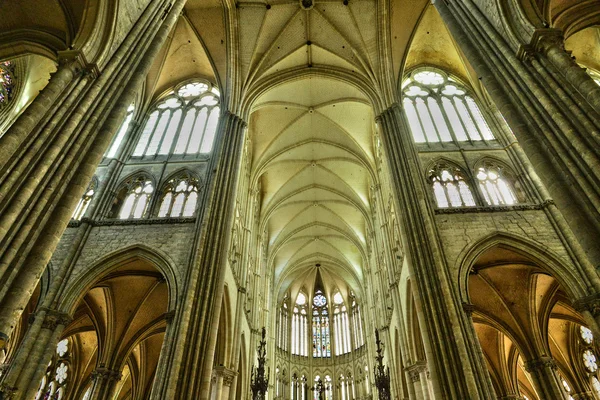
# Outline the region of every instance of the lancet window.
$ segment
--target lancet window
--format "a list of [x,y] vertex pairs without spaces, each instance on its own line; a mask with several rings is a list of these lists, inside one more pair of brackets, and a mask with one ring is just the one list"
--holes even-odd
[[313,357],[316,358],[331,357],[331,342],[330,333],[329,316],[327,304],[327,300],[321,290],[316,290],[313,300],[312,314],[313,348]]
[[280,308],[278,328],[278,335],[277,344],[280,349],[288,351],[289,335],[289,308],[288,304],[289,302],[289,298],[287,293]]
[[152,181],[147,177],[143,175],[130,178],[122,184],[117,196],[116,206],[118,207],[118,211],[115,216],[120,219],[137,219],[145,217],[147,214],[148,207],[154,188]]
[[477,168],[476,177],[482,194],[485,200],[488,205],[509,205],[516,204],[518,201],[512,186],[512,180],[510,174],[505,168],[497,163],[490,162],[486,162]]
[[312,396],[313,400],[319,400],[319,392],[317,388],[319,380],[322,380],[323,387],[324,391],[324,395],[325,400],[332,400],[333,396],[333,389],[331,376],[327,375],[322,379],[320,375],[316,375],[314,381],[312,392]]
[[308,338],[308,333],[307,298],[304,293],[300,292],[297,297],[292,316],[291,343],[291,350],[292,354],[302,356],[308,356],[307,342]]
[[108,151],[105,156],[108,158],[114,158],[122,143],[125,136],[128,131],[132,121],[136,105],[132,104],[128,107],[126,116],[117,133],[114,137]]
[[339,291],[333,296],[333,316],[335,339],[335,354],[338,355],[349,353],[351,349],[350,327],[348,313],[343,297]]
[[354,339],[354,349],[357,349],[361,347],[365,344],[361,312],[360,307],[356,301],[354,294],[351,293],[352,309],[352,315]]
[[84,216],[88,208],[95,193],[97,187],[97,183],[96,179],[93,179],[86,191],[80,200],[73,214],[72,218],[75,220],[81,220]]
[[220,110],[219,105],[219,91],[207,83],[201,82],[192,82],[184,85],[162,100],[154,107],[147,119],[134,152],[132,156],[181,155],[193,155],[210,153],[215,137]]
[[468,185],[462,172],[459,168],[443,163],[437,163],[429,172],[429,177],[436,200],[438,208],[458,207],[469,206],[475,206],[475,201],[469,185]]
[[160,217],[190,217],[194,215],[196,208],[198,197],[198,181],[188,173],[184,173],[168,181],[163,190],[162,195],[161,203],[158,215]]
[[60,400],[65,398],[70,376],[71,348],[71,343],[67,338],[58,343],[54,356],[49,364],[43,377],[38,390],[35,396],[35,400],[43,400],[47,399]]
[[495,138],[475,100],[459,82],[440,71],[424,68],[414,72],[403,82],[404,108],[415,143],[449,143],[493,141]]

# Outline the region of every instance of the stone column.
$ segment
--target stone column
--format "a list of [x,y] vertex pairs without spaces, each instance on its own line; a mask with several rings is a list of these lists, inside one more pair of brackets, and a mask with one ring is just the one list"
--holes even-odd
[[415,399],[422,400],[430,400],[431,398],[429,390],[427,364],[426,361],[417,361],[412,365],[406,368],[406,371],[410,380],[413,384],[414,389]]
[[570,395],[573,397],[573,400],[595,400],[596,398],[592,392],[590,391],[585,391],[587,392],[582,392]]
[[410,273],[413,278],[419,321],[424,338],[424,342],[427,358],[431,363],[434,397],[461,399],[488,399],[494,396],[493,388],[483,361],[467,342],[470,332],[467,328],[468,320],[460,313],[456,298],[455,288],[450,284],[449,272],[442,252],[433,213],[421,171],[419,157],[406,121],[398,104],[394,104],[388,109],[381,113],[377,120],[385,148],[397,209],[400,215],[402,235]]
[[525,362],[525,370],[530,374],[532,381],[540,400],[555,400],[560,399],[567,400],[568,396],[564,390],[556,371],[557,367],[555,362],[551,357],[543,356],[533,360],[529,360]]
[[36,314],[33,323],[28,330],[15,358],[5,374],[1,379],[3,385],[12,389],[14,399],[24,399],[33,398],[41,380],[54,353],[56,346],[65,327],[71,320],[69,315],[50,309],[42,307]]
[[237,376],[237,372],[233,370],[223,366],[219,366],[214,368],[213,373],[212,385],[213,384],[212,390],[213,396],[210,396],[216,400],[227,399],[229,396],[230,388],[233,382],[235,377]]
[[91,376],[93,383],[90,399],[97,400],[110,400],[115,388],[116,383],[120,381],[122,377],[122,372],[107,368],[102,364],[92,372]]
[[564,39],[561,32],[555,29],[540,29],[535,32],[532,40],[532,44],[536,50],[546,57],[555,68],[589,103],[597,112],[600,112],[600,87],[587,73],[584,68],[580,67],[570,53],[565,50],[564,45]]
[[[600,235],[600,192],[598,184],[600,178],[598,145],[590,145],[598,136],[598,118],[593,111],[587,113],[584,105],[570,106],[549,90],[553,80],[546,78],[532,67],[518,59],[515,53],[471,0],[448,3],[442,0],[434,0],[434,4],[452,35],[477,73],[494,102],[510,126],[545,185],[549,190],[564,216],[555,210],[551,203],[548,207],[554,220],[566,234],[564,236],[576,257],[585,270],[584,279],[592,281],[589,286],[599,291],[597,274],[585,264],[592,265],[600,261],[600,249],[592,238]],[[585,124],[592,128],[584,129]]]
[[215,350],[219,316],[223,293],[228,247],[233,220],[233,210],[244,140],[246,122],[223,109],[219,124],[212,156],[209,162],[205,206],[198,217],[199,238],[193,258],[183,298],[181,317],[177,319],[178,332],[177,339],[178,345],[170,362],[167,380],[160,389],[160,398],[195,399],[207,399],[209,395],[213,359]]
[[[11,212],[3,214],[1,230],[10,231],[0,253],[0,337],[8,338],[27,301],[70,219],[72,211],[87,186],[104,152],[121,123],[127,108],[135,96],[154,60],[179,16],[186,0],[177,0],[168,13],[162,13],[163,2],[154,2],[145,11],[110,62],[118,73],[112,74],[108,71],[93,84],[72,114],[59,128],[46,132],[46,136],[39,136],[44,151],[35,152],[36,146],[29,146],[27,156],[44,163],[38,169],[27,163],[18,163],[24,169],[18,184],[28,187],[10,188],[15,195],[2,205]],[[115,76],[126,81],[111,81],[107,76]],[[60,143],[69,143],[65,149],[61,147]],[[57,104],[58,108],[64,110],[64,104]],[[114,95],[119,99],[114,107]],[[12,180],[15,174],[12,170],[9,176]],[[51,178],[47,180],[45,174],[51,174]],[[29,207],[22,213],[25,203]]]

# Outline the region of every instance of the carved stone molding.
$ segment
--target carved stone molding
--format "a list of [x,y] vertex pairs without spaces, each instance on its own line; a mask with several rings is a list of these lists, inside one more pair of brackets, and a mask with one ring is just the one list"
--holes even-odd
[[556,363],[554,359],[550,357],[540,357],[533,360],[525,361],[524,366],[526,371],[532,373],[530,372],[540,371],[544,369],[549,368],[553,370],[557,369]]
[[226,367],[222,366],[218,366],[213,369],[213,378],[223,377],[223,383],[224,385],[230,387],[233,382],[234,378],[238,375],[237,371],[235,371]]
[[473,312],[477,311],[476,310],[476,306],[475,305],[463,302],[462,305],[462,307],[466,314],[470,317],[472,316]]
[[405,370],[408,374],[412,382],[416,382],[420,381],[421,375],[423,373],[428,373],[428,370],[426,361],[418,361],[413,364],[405,368]]
[[580,312],[589,311],[594,318],[600,316],[600,295],[594,294],[595,295],[588,296],[577,300],[573,302],[573,305],[576,310]]
[[462,207],[438,209],[435,210],[435,214],[464,214],[469,213],[492,212],[503,212],[520,211],[541,210],[555,203],[550,199],[538,204],[520,204],[508,206],[486,206],[466,207]]
[[10,386],[6,383],[2,383],[1,385],[0,383],[0,392],[2,400],[6,400],[13,399],[15,395],[16,395],[18,390],[17,387],[14,387]]
[[128,219],[122,220],[118,219],[92,220],[85,217],[80,220],[71,220],[68,225],[68,227],[78,227],[83,223],[87,223],[94,227],[101,226],[145,225],[179,224],[187,224],[196,222],[196,217],[161,218],[135,219]]
[[121,372],[113,370],[103,367],[99,367],[91,373],[92,380],[105,381],[120,381],[122,377]]
[[60,312],[56,310],[46,308],[42,308],[39,310],[45,312],[44,320],[42,323],[42,328],[54,331],[59,325],[66,326],[72,321],[72,317],[66,313]]
[[573,394],[571,395],[574,400],[595,400],[595,397],[591,391],[586,391],[588,392],[582,392],[575,394]]

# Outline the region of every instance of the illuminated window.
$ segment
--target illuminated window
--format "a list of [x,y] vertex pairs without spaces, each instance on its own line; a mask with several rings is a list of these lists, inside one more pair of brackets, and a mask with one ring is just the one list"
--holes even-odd
[[117,133],[114,137],[112,142],[107,153],[106,152],[106,157],[110,158],[114,158],[116,156],[117,152],[121,145],[125,136],[128,131],[134,114],[135,108],[134,104],[132,104],[128,107],[126,116]]
[[486,162],[476,170],[476,178],[479,183],[479,187],[484,198],[488,205],[511,205],[517,203],[517,198],[511,184],[512,179],[508,177],[504,168],[497,164],[492,162]]
[[88,187],[88,188],[80,200],[73,214],[72,218],[75,220],[80,220],[84,217],[87,210],[95,193],[97,183],[94,178]]
[[580,334],[583,341],[587,344],[591,344],[593,340],[593,335],[591,330],[586,327],[582,326],[580,326]]
[[15,67],[14,63],[9,61],[0,62],[0,106],[7,103],[11,100],[13,96],[14,83],[14,71]]
[[590,350],[585,350],[582,355],[584,365],[587,370],[592,373],[598,370],[597,360],[595,354]]
[[331,355],[331,341],[330,334],[329,317],[327,304],[327,300],[321,290],[317,290],[313,299],[312,316],[313,342],[313,357],[317,358],[330,357]]
[[49,363],[45,374],[42,378],[39,388],[35,396],[35,400],[43,400],[48,399],[57,400],[61,400],[65,398],[66,389],[70,376],[70,358],[71,344],[68,339],[64,339],[57,344],[56,350],[52,359]]
[[349,321],[347,309],[344,303],[343,298],[340,292],[336,292],[333,298],[333,316],[335,339],[335,343],[336,355],[339,355],[349,353],[351,350]]
[[352,316],[354,339],[354,349],[357,349],[361,347],[365,344],[364,339],[364,335],[361,315],[360,308],[353,293],[351,293],[352,309]]
[[429,179],[431,183],[438,207],[441,208],[469,206],[475,206],[475,201],[470,188],[466,182],[463,173],[459,168],[448,165],[444,163],[437,163],[429,172]]
[[217,127],[220,112],[219,103],[219,91],[208,84],[200,82],[193,82],[185,85],[158,103],[150,113],[132,156],[179,155],[192,155],[209,153],[212,149]]
[[169,181],[163,190],[161,204],[158,215],[160,217],[190,217],[194,215],[196,208],[198,197],[198,184],[195,178],[185,172]]
[[288,343],[289,321],[289,312],[288,308],[289,298],[287,294],[286,294],[282,303],[278,317],[279,319],[277,327],[278,331],[278,335],[277,344],[280,349],[284,350],[288,350]]
[[479,107],[475,101],[460,84],[438,71],[421,69],[414,72],[403,82],[404,108],[415,143],[471,142],[490,141],[495,139]]
[[291,350],[292,354],[302,356],[308,356],[307,342],[308,338],[308,328],[307,305],[307,299],[306,295],[300,292],[297,297],[292,316],[291,343]]
[[129,179],[123,183],[117,193],[117,197],[113,206],[112,216],[122,219],[138,219],[146,216],[148,207],[154,188],[151,180],[146,175],[140,175]]

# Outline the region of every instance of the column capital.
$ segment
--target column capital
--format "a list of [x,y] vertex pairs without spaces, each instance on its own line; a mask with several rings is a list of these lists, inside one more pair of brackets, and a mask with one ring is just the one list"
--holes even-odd
[[218,366],[213,369],[214,378],[215,377],[216,378],[220,377],[223,378],[223,384],[226,386],[231,386],[232,383],[234,379],[238,374],[238,372],[232,369],[228,368],[224,366]]
[[462,303],[462,307],[465,313],[470,317],[472,316],[473,312],[477,311],[476,310],[476,306],[472,304],[464,302]]
[[530,360],[525,361],[524,366],[526,371],[530,373],[548,368],[555,370],[558,369],[555,360],[551,357],[543,356],[536,359]]
[[421,373],[425,373],[428,372],[427,363],[426,361],[422,360],[418,361],[417,361],[404,369],[408,374],[410,379],[414,382],[416,382],[420,381],[420,377]]
[[594,318],[600,316],[600,294],[594,294],[589,296],[588,296],[575,300],[573,303],[574,308],[579,312],[587,311],[591,313]]
[[13,387],[6,383],[2,383],[1,385],[0,383],[0,394],[2,395],[2,399],[5,400],[13,399],[15,395],[16,395],[18,390],[17,387]]
[[66,65],[72,62],[76,70],[85,75],[90,75],[93,79],[97,78],[100,74],[97,64],[88,62],[83,52],[79,50],[65,50],[58,52],[58,59],[60,65]]
[[103,366],[102,366],[95,369],[91,374],[92,380],[97,381],[95,380],[102,381],[120,381],[122,377],[121,371],[112,370]]
[[54,330],[60,325],[65,326],[69,324],[72,320],[72,318],[69,314],[58,311],[58,310],[42,307],[39,312],[43,313],[44,317],[42,324],[42,329]]
[[574,400],[594,400],[595,398],[592,392],[590,391],[585,391],[587,392],[582,392],[574,394],[571,395]]

